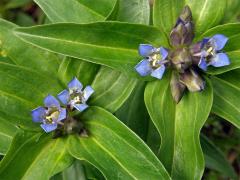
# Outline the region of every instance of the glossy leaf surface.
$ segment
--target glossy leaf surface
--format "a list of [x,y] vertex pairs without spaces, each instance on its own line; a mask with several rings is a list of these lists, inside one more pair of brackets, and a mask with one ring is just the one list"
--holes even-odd
[[61,171],[67,167],[71,164],[73,159],[68,153],[66,148],[66,144],[64,139],[52,139],[51,136],[43,135],[34,133],[26,133],[20,132],[15,137],[9,151],[0,164],[0,175],[2,179],[10,180],[11,179],[22,179],[26,180],[37,179],[41,180],[44,179],[49,179],[53,175]]
[[160,159],[168,170],[172,175],[173,179],[200,179],[203,173],[204,167],[204,163],[203,154],[201,150],[199,137],[200,131],[210,112],[212,104],[212,88],[210,83],[207,83],[206,88],[203,92],[191,93],[186,93],[178,105],[176,105],[172,98],[169,83],[170,73],[160,81],[155,81],[148,84],[145,91],[145,102],[151,118],[161,136],[161,145],[159,155]]
[[[61,24],[47,25],[28,28],[18,28],[15,33],[24,40],[43,48],[52,51],[99,64],[102,64],[116,69],[123,72],[139,77],[139,75],[135,72],[134,67],[142,59],[138,54],[138,47],[140,43],[152,44],[156,46],[160,45],[167,46],[167,40],[161,31],[155,28],[142,25],[114,22],[98,22],[100,23],[84,24]],[[69,29],[71,29],[71,33],[69,33]]]
[[86,127],[89,132],[89,138],[84,138],[73,136],[70,137],[69,142],[69,152],[76,158],[81,160],[85,160],[89,162],[98,168],[104,175],[108,179],[170,179],[166,171],[163,166],[150,150],[143,142],[140,138],[139,138],[133,133],[117,119],[111,114],[100,108],[96,107],[92,107],[85,112],[81,118],[85,123]]

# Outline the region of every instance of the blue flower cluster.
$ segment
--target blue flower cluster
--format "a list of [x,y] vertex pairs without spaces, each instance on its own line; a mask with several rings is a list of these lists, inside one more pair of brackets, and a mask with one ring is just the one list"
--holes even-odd
[[56,98],[51,95],[48,95],[44,100],[44,107],[39,107],[33,110],[32,111],[32,118],[34,122],[41,123],[41,127],[46,133],[56,130],[59,125],[63,126],[64,125],[64,121],[68,118],[69,114],[69,112],[76,110],[80,112],[84,111],[88,106],[86,103],[87,101],[94,92],[93,88],[90,86],[86,86],[84,90],[81,82],[75,77],[70,81],[68,85],[68,89],[63,90],[62,92],[58,94],[58,99],[62,102],[63,106],[61,106],[59,102]]
[[[221,67],[225,66],[230,65],[230,61],[226,53],[221,52],[228,40],[228,38],[221,34],[217,34],[210,38],[205,38],[200,42],[200,51],[193,54],[191,55],[198,58],[199,56],[198,67],[204,71],[207,71],[207,66]],[[158,48],[154,48],[152,45],[146,44],[140,44],[139,49],[139,53],[144,59],[138,63],[135,67],[136,71],[142,76],[146,76],[150,75],[158,79],[162,79],[162,77],[164,73],[166,68],[166,64],[170,63],[172,61],[171,60],[168,56],[168,50],[162,47]],[[199,45],[197,42],[196,46]]]
[[217,34],[209,38],[205,38],[201,41],[193,44],[194,34],[194,25],[192,21],[192,14],[190,8],[187,6],[185,6],[170,34],[169,39],[170,44],[171,48],[167,49],[163,47],[156,48],[149,44],[140,44],[139,49],[139,53],[143,58],[135,67],[135,69],[140,76],[146,76],[150,75],[155,78],[160,79],[161,80],[167,68],[171,68],[172,75],[170,82],[172,95],[175,101],[179,102],[182,97],[184,93],[185,89],[187,89],[192,92],[201,91],[205,88],[205,82],[202,76],[202,73],[208,70],[208,66],[221,67],[229,65],[230,61],[228,55],[222,51],[228,40],[228,38],[221,34]]

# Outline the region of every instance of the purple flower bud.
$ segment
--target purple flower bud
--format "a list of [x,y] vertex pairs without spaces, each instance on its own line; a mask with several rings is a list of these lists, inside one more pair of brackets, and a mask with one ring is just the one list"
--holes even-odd
[[188,50],[189,49],[183,48],[178,48],[171,52],[170,56],[171,62],[173,66],[178,72],[182,73],[192,65],[192,59],[190,54]]
[[174,72],[172,74],[170,83],[171,91],[172,96],[176,103],[178,103],[181,99],[183,96],[184,92],[186,88],[186,86],[180,82],[178,73]]
[[170,34],[170,42],[172,46],[177,47],[183,45],[189,45],[191,44],[194,37],[193,27],[191,10],[190,9],[188,6],[185,6],[182,12],[177,21],[175,26],[172,30]]
[[205,82],[198,73],[191,69],[187,71],[182,74],[180,74],[180,82],[182,82],[188,89],[188,90],[192,92],[201,91],[203,90],[205,86]]

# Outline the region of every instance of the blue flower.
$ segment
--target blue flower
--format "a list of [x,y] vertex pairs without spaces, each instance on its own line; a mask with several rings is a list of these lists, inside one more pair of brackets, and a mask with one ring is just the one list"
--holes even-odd
[[85,110],[89,106],[85,103],[94,92],[93,88],[90,86],[86,86],[84,90],[82,90],[83,88],[83,86],[76,77],[70,81],[68,85],[68,89],[63,90],[62,92],[58,94],[58,97],[61,102],[65,105],[67,105],[72,111],[74,108],[81,112]]
[[32,111],[32,118],[33,122],[43,123],[40,125],[43,130],[48,133],[49,132],[54,131],[57,127],[59,123],[60,125],[62,120],[66,119],[66,113],[67,113],[65,108],[61,108],[60,105],[60,104],[56,98],[50,95],[48,95],[44,100],[44,107],[39,107],[33,110]]
[[168,55],[168,51],[164,48],[162,47],[158,48],[155,48],[151,45],[147,44],[141,44],[139,47],[139,53],[144,59],[135,66],[135,69],[141,76],[145,76],[150,75],[158,79],[161,79],[165,71],[166,67],[165,68],[166,59]]
[[228,40],[228,38],[223,35],[219,34],[215,34],[212,38],[205,38],[201,43],[201,47],[200,60],[198,64],[199,68],[200,68],[205,71],[206,71],[208,66],[220,67],[229,65],[230,63],[230,61],[227,55],[227,54],[220,52],[224,47]]

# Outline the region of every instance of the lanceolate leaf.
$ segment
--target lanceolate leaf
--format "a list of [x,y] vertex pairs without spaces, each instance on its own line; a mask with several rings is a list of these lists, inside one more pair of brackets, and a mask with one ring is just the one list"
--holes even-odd
[[59,65],[58,75],[61,81],[65,84],[67,84],[72,78],[76,76],[84,85],[88,85],[91,84],[100,68],[98,65],[94,65],[94,64],[78,60],[78,59],[73,58],[69,57],[65,57],[60,66]]
[[130,95],[134,88],[137,81],[136,79],[130,78],[125,74],[115,71],[114,72],[111,68],[101,67],[92,84],[92,86],[95,90],[95,92],[90,102],[90,104],[97,106],[103,107],[109,111],[114,112],[121,106]]
[[119,0],[119,6],[117,16],[117,20],[123,22],[135,23],[142,24],[149,24],[150,18],[150,11],[149,2],[146,0],[128,0],[130,1],[123,0]]
[[[208,29],[217,25],[218,25],[224,16],[226,5],[226,0],[220,0],[222,1],[214,0],[155,0],[154,7],[153,17],[153,21],[154,25],[164,30],[166,33],[168,35],[175,24],[184,6],[184,5],[188,5],[191,9],[193,16],[193,21],[195,25],[195,32],[197,36],[204,32]],[[218,8],[216,8],[216,3]]]
[[[113,9],[115,5],[117,0],[63,0],[34,0],[43,10],[51,21],[54,22],[65,22],[86,23],[99,21],[103,21],[106,19]],[[69,9],[71,10],[69,13]]]
[[144,91],[146,83],[141,81],[138,81],[131,95],[128,99],[123,105],[116,113],[116,117],[117,117],[140,137],[145,141],[148,132],[149,116],[144,103]]
[[211,169],[215,170],[224,175],[230,178],[237,179],[237,176],[233,168],[229,162],[228,162],[223,153],[219,148],[214,145],[212,141],[205,136],[203,135],[201,135],[201,145],[204,153],[204,157],[206,162],[206,166]]
[[227,120],[238,128],[240,128],[240,109],[239,105],[240,95],[240,81],[239,83],[240,72],[239,70],[235,70],[230,72],[223,74],[218,77],[212,77],[211,79],[213,84],[214,90],[214,100],[213,107],[212,111],[217,114],[217,115],[222,117]]
[[88,61],[108,66],[130,74],[139,75],[135,72],[134,67],[142,58],[138,55],[138,48],[139,44],[144,43],[149,44],[167,46],[167,40],[161,31],[155,28],[147,26],[116,22],[98,22],[100,23],[84,24],[59,24],[39,26],[30,28],[18,28],[15,33],[24,40],[43,48],[52,51],[66,55],[82,59]]
[[125,126],[117,119],[111,114],[102,109],[96,107],[92,107],[85,112],[81,118],[84,121],[89,133],[89,137],[85,138],[74,136],[70,137],[69,142],[69,152],[76,158],[81,160],[85,160],[89,162],[98,168],[104,175],[108,179],[170,179],[168,174],[160,162],[143,142],[141,139],[140,139]]
[[31,110],[43,104],[43,98],[49,94],[55,95],[63,89],[59,83],[57,79],[52,78],[48,75],[39,73],[34,70],[23,67],[0,62],[0,83],[1,81],[0,90],[0,107],[0,120],[2,119],[15,125],[33,126],[30,114]]
[[13,29],[17,27],[17,26],[9,22],[2,19],[0,19],[0,47],[6,56],[10,58],[14,64],[21,66],[30,67],[36,71],[43,72],[45,73],[43,74],[51,74],[51,76],[56,76],[56,74],[59,64],[59,59],[54,55],[53,54],[34,47],[34,46],[28,44],[21,40],[12,33]]
[[0,118],[0,154],[2,155],[6,154],[7,151],[16,132],[18,128],[17,128],[15,124],[12,124],[8,121],[4,119]]
[[202,155],[199,139],[199,134],[202,127],[210,112],[212,104],[212,88],[210,83],[207,83],[205,90],[202,92],[193,93],[187,92],[177,106],[172,98],[170,91],[169,83],[170,73],[160,81],[155,81],[148,84],[145,91],[145,102],[150,115],[161,136],[161,144],[159,156],[165,166],[172,175],[173,179],[200,179],[204,169],[204,164],[203,153]]
[[19,132],[14,139],[9,151],[0,164],[0,175],[2,179],[21,179],[28,180],[33,179],[37,180],[48,179],[53,175],[61,171],[67,167],[72,163],[72,157],[68,153],[66,148],[66,144],[65,140],[60,138],[56,139],[52,139],[51,136],[44,134],[44,135],[32,133],[27,133]]

